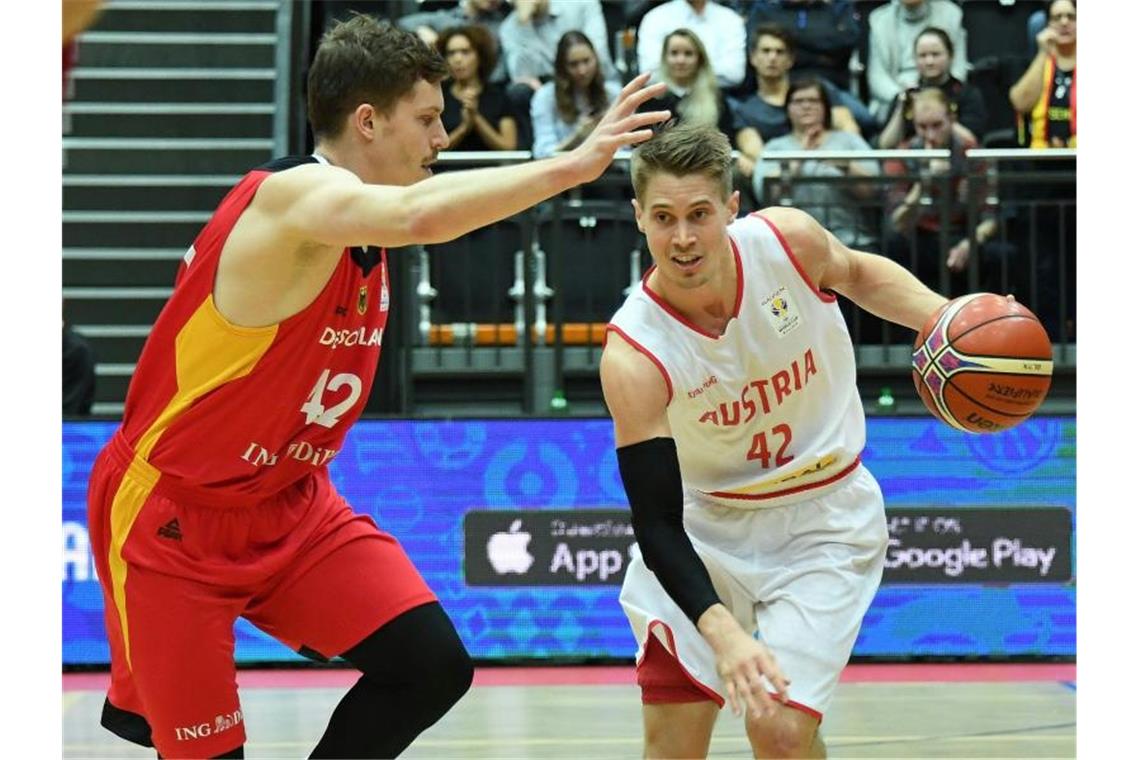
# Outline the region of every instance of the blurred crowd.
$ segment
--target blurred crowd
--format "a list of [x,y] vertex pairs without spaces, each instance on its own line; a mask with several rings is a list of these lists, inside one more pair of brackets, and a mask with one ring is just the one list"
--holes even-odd
[[[736,177],[744,211],[775,204],[793,204],[816,216],[847,244],[890,255],[948,296],[967,291],[965,273],[972,257],[980,261],[983,289],[1005,289],[1044,307],[1038,311],[1055,341],[1075,338],[1075,181],[1032,184],[1028,190],[999,183],[994,165],[966,158],[966,152],[977,147],[1046,149],[1076,148],[1076,0],[1018,0],[1031,8],[1021,29],[1001,40],[1002,54],[969,58],[966,21],[983,3],[932,0],[326,0],[315,23],[319,31],[355,10],[388,17],[438,50],[451,70],[443,88],[450,151],[529,151],[536,159],[574,148],[590,131],[626,81],[646,70],[668,87],[665,95],[644,105],[644,110],[670,109],[678,120],[717,125],[738,152]],[[932,161],[886,159],[838,160],[824,152],[927,148],[946,149],[951,157]],[[95,14],[99,0],[76,1],[72,33],[65,18],[64,75],[75,49],[69,38]],[[1075,164],[1052,160],[1001,165],[1026,170],[1075,172]],[[821,152],[820,159],[779,160],[778,152]],[[65,353],[79,338],[65,334]],[[76,407],[90,403],[85,388]]]
[[[646,70],[669,89],[644,109],[669,108],[678,120],[716,125],[737,149],[737,184],[745,210],[778,203],[796,205],[816,216],[849,245],[869,247],[896,258],[933,286],[956,293],[967,288],[964,273],[973,254],[985,261],[1004,257],[1004,270],[1026,266],[1004,230],[1068,249],[1068,261],[1036,262],[1036,294],[1056,299],[1067,267],[1069,291],[1074,278],[1075,212],[1067,229],[1051,219],[1069,214],[1062,202],[1073,189],[1045,189],[1040,195],[1057,203],[1049,212],[1018,220],[999,206],[1000,191],[994,165],[966,159],[966,151],[977,148],[1076,148],[1076,0],[1029,0],[1031,11],[1014,39],[1002,39],[1003,55],[972,62],[968,55],[965,15],[978,10],[955,0],[579,0],[425,0],[395,21],[440,50],[452,72],[443,87],[451,150],[527,150],[539,158],[572,148],[588,133],[625,81]],[[772,160],[780,152],[922,149],[949,150],[950,158],[931,161],[870,159]],[[1072,319],[1063,315],[1046,320],[1055,338],[1072,338]],[[1056,161],[1027,168],[1053,169]]]
[[[453,72],[444,95],[448,99],[447,126],[459,138],[452,143],[462,150],[534,150],[539,157],[574,144],[623,82],[646,70],[669,86],[664,101],[681,119],[719,125],[742,155],[740,170],[749,178],[761,151],[774,139],[794,134],[801,148],[819,147],[819,130],[796,130],[788,96],[794,83],[812,78],[823,91],[830,108],[827,129],[850,133],[872,148],[896,148],[919,140],[913,117],[915,95],[924,90],[940,90],[951,110],[952,138],[968,147],[993,144],[1039,148],[1076,146],[1075,72],[1076,0],[1039,2],[1014,50],[1024,48],[1024,73],[1009,87],[1005,103],[989,105],[972,79],[963,18],[969,7],[953,0],[890,0],[880,4],[842,0],[461,0],[446,2],[425,1],[412,6],[434,8],[400,16],[396,22],[440,50]],[[989,111],[1004,109],[1014,116],[1018,127],[1014,136],[992,130],[1008,121]]]

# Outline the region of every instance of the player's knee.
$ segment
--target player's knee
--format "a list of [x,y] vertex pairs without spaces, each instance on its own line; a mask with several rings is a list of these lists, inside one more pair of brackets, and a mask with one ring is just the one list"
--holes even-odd
[[457,640],[453,645],[449,645],[437,651],[431,659],[430,671],[427,675],[426,681],[433,684],[439,691],[442,700],[447,702],[445,709],[456,703],[471,687],[474,674],[474,668],[471,658],[462,643]]
[[816,724],[800,720],[788,710],[780,710],[777,716],[773,718],[748,717],[748,732],[754,748],[760,756],[774,758],[800,758],[808,756],[814,744],[818,728]]

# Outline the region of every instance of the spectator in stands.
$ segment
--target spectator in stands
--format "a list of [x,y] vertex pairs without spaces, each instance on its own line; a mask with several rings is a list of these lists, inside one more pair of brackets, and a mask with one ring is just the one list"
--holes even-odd
[[[888,208],[889,222],[893,231],[886,246],[887,254],[929,284],[938,283],[941,261],[953,273],[961,273],[969,262],[971,236],[979,247],[998,233],[996,179],[982,162],[974,162],[972,168],[976,176],[986,178],[969,183],[966,151],[976,147],[976,143],[963,137],[953,129],[954,115],[946,95],[940,88],[927,88],[917,93],[912,100],[916,136],[901,146],[908,149],[950,149],[950,160],[926,160],[886,161],[884,171],[887,175],[921,177],[918,181],[903,180],[893,188]],[[971,186],[976,194],[973,199],[979,211],[979,221],[973,230],[967,228]],[[942,205],[948,203],[946,235],[948,250],[942,247]],[[964,280],[956,277],[951,288],[960,294]],[[930,197],[934,203],[922,205],[923,197]]]
[[448,28],[437,39],[436,48],[446,61],[449,69],[450,81],[442,87],[444,106],[441,119],[448,134],[448,150],[459,151],[514,150],[517,145],[517,125],[511,114],[503,87],[487,80],[496,63],[495,43],[489,32],[479,24]]
[[951,62],[954,56],[954,46],[948,34],[938,27],[927,27],[916,37],[914,54],[919,77],[919,87],[900,92],[884,127],[878,138],[878,147],[885,149],[895,148],[902,142],[910,140],[915,134],[909,100],[920,88],[937,87],[944,92],[956,115],[953,128],[964,139],[979,144],[986,131],[987,114],[983,97],[979,89],[950,75]]
[[796,59],[791,73],[795,76],[814,76],[832,83],[846,91],[850,84],[850,59],[860,40],[861,22],[852,0],[735,0],[735,6],[747,19],[746,26],[750,40],[754,38],[756,28],[762,25],[778,25],[788,31],[796,51]]
[[663,43],[668,35],[681,28],[691,30],[701,41],[705,49],[712,52],[711,66],[718,84],[725,89],[739,85],[745,77],[745,50],[746,34],[743,20],[736,12],[712,0],[670,0],[644,14],[638,30],[637,51],[640,71],[649,71],[657,68]]
[[[1019,211],[1016,237],[1023,248],[1030,251],[1035,259],[1036,293],[1035,311],[1053,340],[1067,342],[1075,337],[1077,215],[1075,203],[1075,187],[1064,177],[1076,175],[1076,160],[1054,159],[1023,162],[1017,170],[1035,172],[1039,181],[1024,185],[1025,203]],[[1018,138],[1022,146],[1034,149],[1077,148],[1076,4],[1074,0],[1050,0],[1045,3],[1046,25],[1036,35],[1036,55],[1017,82],[1009,89],[1009,100],[1017,116]]]
[[869,17],[869,44],[867,74],[871,98],[871,110],[881,122],[885,122],[891,108],[901,91],[918,85],[919,75],[914,56],[915,41],[921,31],[930,26],[941,28],[948,34],[958,54],[952,59],[950,74],[961,82],[967,79],[967,66],[965,32],[962,23],[962,9],[952,0],[891,0],[888,4],[873,10]]
[[1030,148],[1075,148],[1077,143],[1076,94],[1076,0],[1052,0],[1047,6],[1048,24],[1037,35],[1037,54],[1019,80],[1009,90],[1009,100],[1018,116],[1018,125],[1022,144]]
[[681,28],[664,37],[654,81],[664,81],[668,88],[663,96],[649,100],[641,107],[641,111],[669,110],[679,122],[715,126],[732,140],[732,114],[719,88],[706,50],[700,39],[693,31]]
[[[746,178],[752,178],[755,162],[768,141],[788,133],[791,128],[785,106],[790,84],[789,72],[793,66],[795,51],[790,35],[783,27],[772,25],[761,25],[753,32],[749,60],[756,74],[757,91],[744,100],[728,99],[733,116],[733,130],[734,142],[739,152],[737,171]],[[849,109],[836,104],[829,113],[829,126],[858,134],[860,130]],[[821,84],[827,90],[828,102],[836,103],[839,96],[837,89],[822,79]]]
[[767,142],[753,175],[754,196],[762,206],[782,203],[787,199],[832,231],[847,246],[864,247],[871,241],[862,224],[860,211],[851,201],[871,199],[877,190],[872,183],[860,182],[839,183],[834,181],[814,182],[811,178],[870,177],[879,175],[878,161],[872,160],[843,161],[827,160],[790,161],[785,163],[767,158],[770,152],[795,151],[871,150],[870,146],[860,135],[832,128],[831,105],[827,89],[817,77],[796,78],[788,88],[786,109],[792,132]]
[[502,0],[460,0],[456,6],[433,11],[419,12],[400,17],[397,22],[400,27],[414,32],[430,46],[435,46],[440,33],[444,30],[452,27],[476,24],[486,27],[495,43],[497,63],[487,81],[502,82],[507,79],[505,59],[500,53],[498,42],[498,28],[508,12]]
[[530,120],[530,103],[534,94],[544,82],[553,77],[558,42],[567,31],[580,31],[591,40],[601,65],[603,77],[608,80],[618,80],[610,57],[605,20],[599,0],[514,0],[514,9],[500,25],[499,34],[510,81],[507,92],[520,134],[519,147],[527,151],[532,147],[533,135]]
[[534,131],[533,155],[537,158],[544,158],[556,152],[573,149],[591,132],[602,114],[620,91],[619,83],[603,79],[597,55],[589,38],[581,32],[571,31],[564,34],[559,42],[555,58],[554,79],[540,87],[531,102],[531,118]]
[[90,343],[83,336],[76,332],[64,320],[63,327],[62,370],[62,412],[66,415],[90,415],[93,402],[96,377],[94,352]]

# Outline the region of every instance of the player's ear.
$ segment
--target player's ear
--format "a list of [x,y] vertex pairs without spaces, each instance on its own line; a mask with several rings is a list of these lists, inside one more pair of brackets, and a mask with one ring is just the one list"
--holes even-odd
[[377,126],[376,122],[378,115],[372,105],[368,103],[361,103],[356,107],[351,116],[351,127],[367,139],[373,139],[376,135]]
[[734,190],[729,197],[726,206],[730,214],[730,219],[735,219],[739,213],[740,203],[740,190]]
[[634,210],[636,224],[640,232],[644,233],[645,231],[642,219],[642,209],[637,199],[634,198],[630,200]]

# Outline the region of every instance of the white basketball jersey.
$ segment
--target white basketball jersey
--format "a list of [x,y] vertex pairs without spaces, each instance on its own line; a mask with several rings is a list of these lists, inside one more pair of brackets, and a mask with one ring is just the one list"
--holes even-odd
[[817,496],[856,468],[865,442],[865,420],[856,384],[854,350],[835,296],[821,292],[811,283],[776,228],[757,213],[734,221],[728,229],[738,273],[737,308],[722,337],[699,330],[646,286],[648,274],[617,311],[608,327],[650,358],[663,371],[670,393],[667,416],[677,447],[684,486],[725,505],[744,508],[770,507]]

